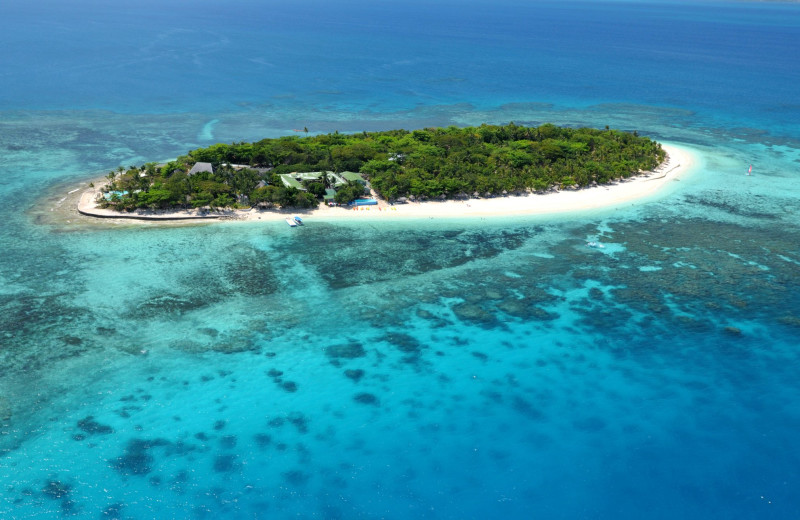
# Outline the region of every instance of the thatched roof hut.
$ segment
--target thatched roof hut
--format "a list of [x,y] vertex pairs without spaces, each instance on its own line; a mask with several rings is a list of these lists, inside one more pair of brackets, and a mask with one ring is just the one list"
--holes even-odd
[[211,163],[205,162],[196,162],[190,170],[187,175],[191,176],[197,173],[204,172],[213,173],[213,167]]

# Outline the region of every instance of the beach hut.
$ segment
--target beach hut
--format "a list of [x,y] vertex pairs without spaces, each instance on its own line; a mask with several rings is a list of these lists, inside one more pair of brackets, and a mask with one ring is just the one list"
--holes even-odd
[[213,173],[213,167],[211,163],[205,162],[196,162],[190,170],[187,175],[191,176],[198,173],[203,172]]

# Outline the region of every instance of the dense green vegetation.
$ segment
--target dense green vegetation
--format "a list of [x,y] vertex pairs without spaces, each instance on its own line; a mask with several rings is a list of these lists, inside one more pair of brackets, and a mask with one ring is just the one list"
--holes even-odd
[[[279,175],[294,172],[359,171],[378,194],[391,201],[400,197],[441,198],[547,190],[551,188],[580,187],[604,183],[655,168],[666,156],[661,146],[648,138],[612,129],[563,128],[548,123],[535,128],[510,124],[502,126],[455,127],[344,134],[337,133],[304,137],[290,136],[249,143],[218,144],[196,150],[165,165],[150,164],[110,173],[109,191],[119,193],[110,195],[108,204],[123,209],[146,208],[251,206],[314,207],[331,184],[327,174],[314,181],[303,182],[301,188],[283,185]],[[363,195],[363,189],[355,182],[337,188],[336,202],[345,203]],[[214,170],[188,174],[196,162],[212,163]]]

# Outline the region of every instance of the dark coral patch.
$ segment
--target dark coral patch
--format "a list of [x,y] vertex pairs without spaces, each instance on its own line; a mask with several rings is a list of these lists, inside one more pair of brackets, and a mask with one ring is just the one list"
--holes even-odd
[[287,418],[290,423],[295,426],[299,433],[308,433],[308,420],[303,414],[299,413],[291,413]]
[[77,425],[79,429],[87,433],[92,435],[99,434],[110,434],[114,432],[114,431],[110,426],[102,424],[94,420],[94,416],[88,416],[83,419],[78,421]]
[[576,429],[586,432],[597,432],[602,430],[607,426],[604,420],[598,417],[589,417],[574,421],[572,422]]
[[280,386],[282,389],[288,392],[293,393],[297,391],[297,385],[295,382],[291,381],[281,382]]
[[220,438],[220,446],[225,449],[231,449],[236,447],[237,441],[237,437],[233,435],[228,435]]
[[464,302],[453,306],[452,309],[454,313],[461,321],[475,324],[487,329],[502,328],[503,324],[490,312],[486,310],[477,304]]
[[592,287],[589,291],[589,297],[591,300],[600,301],[604,299],[605,295],[605,293],[599,289],[595,287]]
[[478,351],[474,351],[470,353],[475,357],[479,359],[484,362],[488,360],[488,356],[484,353]]
[[727,335],[731,336],[738,337],[742,336],[742,332],[739,328],[731,326],[724,327],[724,331]]
[[198,329],[199,332],[208,336],[215,338],[219,335],[219,331],[217,329],[209,327],[203,327]]
[[[141,411],[143,409],[139,406],[131,405],[127,405],[118,410],[113,411],[122,418],[131,418],[131,412]],[[110,431],[105,433],[111,433]]]
[[334,359],[352,359],[366,356],[366,353],[362,344],[357,342],[351,342],[349,343],[330,346],[325,349],[325,352],[328,357]]
[[224,455],[220,455],[215,458],[213,468],[215,472],[220,473],[227,473],[232,472],[236,470],[238,466],[237,459],[237,455],[231,454],[226,454]]
[[364,404],[370,405],[379,406],[379,399],[375,395],[370,393],[363,392],[355,395],[354,400],[359,403]]
[[529,402],[521,397],[515,396],[512,401],[512,405],[515,410],[523,415],[528,418],[533,419],[542,419],[542,413],[537,409]]
[[83,344],[83,340],[79,337],[67,335],[68,336],[63,336],[61,339],[68,345],[73,346],[77,346]]
[[385,340],[396,347],[401,351],[405,353],[419,353],[422,347],[419,341],[407,334],[399,333],[390,333],[385,336]]
[[304,486],[308,481],[310,477],[308,474],[298,470],[294,470],[283,473],[284,478],[288,484],[298,487]]
[[268,423],[269,426],[275,428],[283,426],[286,420],[282,417],[276,417],[274,418],[269,420]]
[[271,442],[271,435],[261,433],[254,435],[254,440],[256,444],[259,448],[264,448],[268,446]]
[[152,440],[144,439],[132,439],[128,444],[123,455],[111,461],[111,465],[120,473],[124,475],[145,475],[151,472],[154,458],[150,452],[154,447],[162,447],[170,445],[169,441],[162,439],[156,439]]
[[74,516],[77,514],[76,507],[76,503],[68,498],[61,501],[60,508],[63,516]]
[[50,480],[45,484],[41,490],[42,494],[48,498],[54,500],[59,500],[66,497],[70,494],[72,489],[71,485],[63,483],[57,480]]
[[166,314],[175,314],[180,315],[192,311],[200,309],[209,304],[208,299],[200,296],[194,297],[166,293],[153,296],[138,305],[136,311],[140,316],[162,316]]
[[352,380],[357,382],[365,375],[365,371],[361,369],[349,369],[344,372],[345,376]]
[[116,503],[108,506],[102,511],[102,518],[117,519],[121,518],[121,514],[125,504],[120,503]]

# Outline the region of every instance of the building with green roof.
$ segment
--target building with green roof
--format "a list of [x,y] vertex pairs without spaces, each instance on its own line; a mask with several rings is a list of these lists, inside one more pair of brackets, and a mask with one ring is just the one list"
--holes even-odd
[[299,190],[305,191],[305,187],[295,178],[294,174],[280,174],[280,178],[285,187],[293,187]]
[[314,172],[294,172],[287,174],[281,174],[280,177],[283,183],[287,187],[293,187],[300,190],[306,190],[302,183],[309,181],[321,181],[324,175],[327,176],[329,185],[333,188],[336,189],[350,182],[357,182],[366,186],[366,182],[360,173],[352,172],[347,172],[337,173],[330,171],[323,172],[318,171]]
[[357,182],[361,184],[366,186],[366,181],[360,173],[347,171],[339,174],[345,181],[352,182]]

